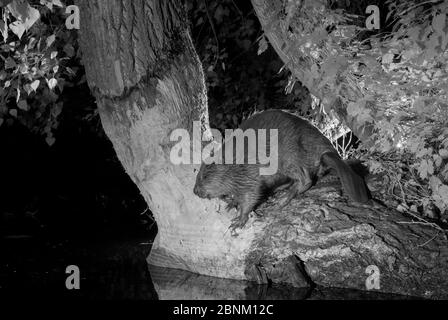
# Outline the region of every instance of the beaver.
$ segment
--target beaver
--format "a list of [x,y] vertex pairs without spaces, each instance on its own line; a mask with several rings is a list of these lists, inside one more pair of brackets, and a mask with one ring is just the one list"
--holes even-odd
[[[196,179],[193,193],[202,198],[219,198],[227,202],[229,208],[237,208],[239,215],[232,221],[231,229],[242,228],[248,220],[249,214],[271,194],[281,189],[289,188],[285,197],[281,199],[279,207],[284,207],[298,194],[304,193],[314,185],[317,179],[332,169],[336,171],[345,192],[354,201],[364,203],[370,199],[370,194],[363,179],[352,170],[341,158],[329,140],[314,126],[306,120],[287,112],[279,110],[267,110],[250,117],[241,124],[240,129],[244,130],[251,129],[266,129],[268,133],[270,129],[278,129],[278,167],[276,173],[271,175],[260,175],[260,162],[237,164],[202,164]],[[224,149],[227,142],[223,142]]]

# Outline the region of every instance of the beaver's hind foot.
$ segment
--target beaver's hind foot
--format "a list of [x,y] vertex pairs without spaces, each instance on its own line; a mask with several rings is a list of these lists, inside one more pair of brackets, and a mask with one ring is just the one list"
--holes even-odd
[[280,200],[278,205],[276,209],[280,210],[287,206],[292,200],[295,196],[301,194],[305,192],[311,188],[313,184],[311,180],[308,180],[304,185],[300,182],[298,181],[293,184],[289,189],[285,196],[283,196]]

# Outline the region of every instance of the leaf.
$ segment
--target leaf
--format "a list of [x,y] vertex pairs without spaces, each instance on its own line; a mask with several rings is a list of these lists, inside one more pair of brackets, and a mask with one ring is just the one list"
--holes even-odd
[[241,41],[241,45],[246,51],[249,50],[252,44],[253,43],[249,40],[245,39],[246,40]]
[[421,158],[422,158],[426,156],[431,155],[432,152],[433,151],[427,148],[422,148],[416,152],[416,157]]
[[23,87],[23,88],[26,92],[29,96],[33,90],[29,84],[25,84]]
[[257,54],[260,55],[268,49],[268,43],[264,34],[260,39],[259,42],[259,48]]
[[52,51],[54,52],[51,52],[50,58],[53,59],[55,59],[57,57],[58,53],[57,51]]
[[75,55],[75,51],[74,47],[70,44],[66,44],[63,49],[63,50],[69,58],[70,57],[74,57]]
[[435,176],[431,176],[429,180],[429,182],[430,186],[433,191],[436,191],[442,183],[440,179],[439,178]]
[[369,161],[369,169],[374,173],[379,173],[383,171],[383,167],[381,163],[381,162],[373,160]]
[[52,115],[56,118],[60,115],[63,109],[63,102],[60,102],[56,104],[52,110]]
[[29,109],[29,108],[28,104],[26,100],[22,100],[20,101],[19,101],[18,105],[17,103],[18,108],[24,111],[28,111]]
[[447,207],[448,209],[448,186],[442,183],[442,181],[437,177],[433,176],[429,178],[430,182],[430,186],[432,191],[432,197],[434,200],[437,207],[442,211],[444,211]]
[[448,181],[448,165],[447,163],[441,173],[443,178],[446,180],[444,181]]
[[316,28],[311,35],[312,42],[315,43],[319,43],[324,40],[328,39],[328,32],[324,29],[326,28]]
[[17,20],[16,22],[12,23],[12,25],[17,22],[20,22],[21,24],[20,28],[24,28],[25,30],[29,30],[40,17],[40,14],[38,10],[30,6],[27,1],[13,1],[8,5],[8,9],[9,9],[11,13]]
[[6,43],[8,36],[8,28],[7,24],[3,21],[0,20],[0,31],[3,37],[4,42]]
[[46,39],[46,45],[48,49],[55,41],[56,39],[56,37],[54,34],[50,36]]
[[17,35],[20,40],[21,38],[26,30],[26,29],[25,25],[21,22],[20,21],[16,21],[12,23],[9,26],[12,32]]
[[76,75],[75,71],[71,68],[70,67],[66,67],[66,72],[70,75],[74,76]]
[[61,8],[65,6],[61,3],[61,1],[59,0],[52,0],[53,5],[55,5],[61,7]]
[[19,65],[19,72],[24,75],[27,74],[28,74],[29,70],[29,66],[25,63],[23,63]]
[[19,102],[21,94],[21,92],[18,86],[16,90],[17,91],[16,102],[17,104]]
[[47,144],[48,144],[51,148],[52,144],[53,146],[56,140],[53,136],[48,136],[45,140]]
[[8,4],[8,8],[12,15],[17,19],[21,21],[24,21],[28,15],[28,9],[29,5],[28,2],[20,1],[15,0]]
[[442,157],[438,155],[433,155],[434,163],[437,168],[438,168],[442,165],[443,161]]
[[15,61],[10,57],[8,57],[5,62],[5,68],[6,70],[10,69],[14,69],[17,65]]
[[51,1],[47,0],[41,0],[40,3],[42,4],[44,3],[51,12],[53,8],[53,3]]
[[8,111],[10,112],[9,113],[12,117],[16,118],[17,116],[17,109],[12,109]]
[[47,80],[48,87],[52,90],[56,87],[58,82],[57,81],[55,78],[51,78],[50,80]]
[[446,185],[441,185],[439,188],[439,194],[442,198],[445,204],[448,204],[448,186]]
[[220,24],[221,23],[223,19],[224,11],[222,5],[219,5],[215,11],[214,16],[214,17],[218,24]]
[[204,22],[204,21],[203,17],[201,17],[197,20],[196,25],[197,26],[198,26]]
[[30,85],[32,89],[36,92],[40,84],[40,80],[36,80],[32,83],[30,84],[32,85]]
[[41,4],[45,4],[51,11],[53,10],[53,6],[65,7],[64,6],[60,1],[61,0],[41,0],[40,2]]
[[29,30],[40,17],[39,11],[33,8],[29,5],[27,1],[13,1],[8,5],[8,9],[9,9],[11,13],[17,20],[10,24],[9,27],[14,34],[21,39],[25,31]]
[[444,149],[440,149],[439,151],[439,155],[444,159],[448,159],[448,150]]
[[434,169],[433,162],[430,160],[422,160],[420,163],[418,170],[419,174],[422,179],[426,179],[429,176],[434,174]]
[[354,116],[359,112],[359,108],[358,104],[354,103],[355,102],[350,102],[347,107],[347,113],[352,116]]

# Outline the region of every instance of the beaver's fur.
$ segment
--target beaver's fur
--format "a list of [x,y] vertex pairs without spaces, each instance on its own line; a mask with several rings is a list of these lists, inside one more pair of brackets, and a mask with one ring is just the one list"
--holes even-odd
[[226,201],[230,208],[237,207],[240,215],[232,222],[232,229],[243,227],[247,221],[249,213],[266,198],[266,195],[280,188],[290,187],[288,194],[281,203],[281,207],[285,205],[296,195],[307,191],[328,168],[333,168],[337,173],[340,179],[344,190],[352,200],[363,203],[369,201],[369,192],[362,178],[355,173],[348,165],[343,162],[329,140],[315,127],[307,121],[292,114],[278,110],[268,110],[254,115],[242,123],[241,130],[254,129],[266,129],[268,138],[270,129],[278,129],[278,170],[276,174],[269,176],[260,175],[260,164],[218,164],[202,165],[198,174],[194,190],[195,194],[203,198],[220,198]]

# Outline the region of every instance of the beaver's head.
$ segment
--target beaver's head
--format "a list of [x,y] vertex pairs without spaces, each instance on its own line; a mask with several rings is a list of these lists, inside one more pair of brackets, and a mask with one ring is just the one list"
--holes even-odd
[[226,182],[228,178],[225,173],[225,165],[213,164],[202,164],[198,174],[196,178],[196,182],[194,188],[194,193],[201,198],[209,198],[207,199],[222,197],[228,195],[228,190]]

